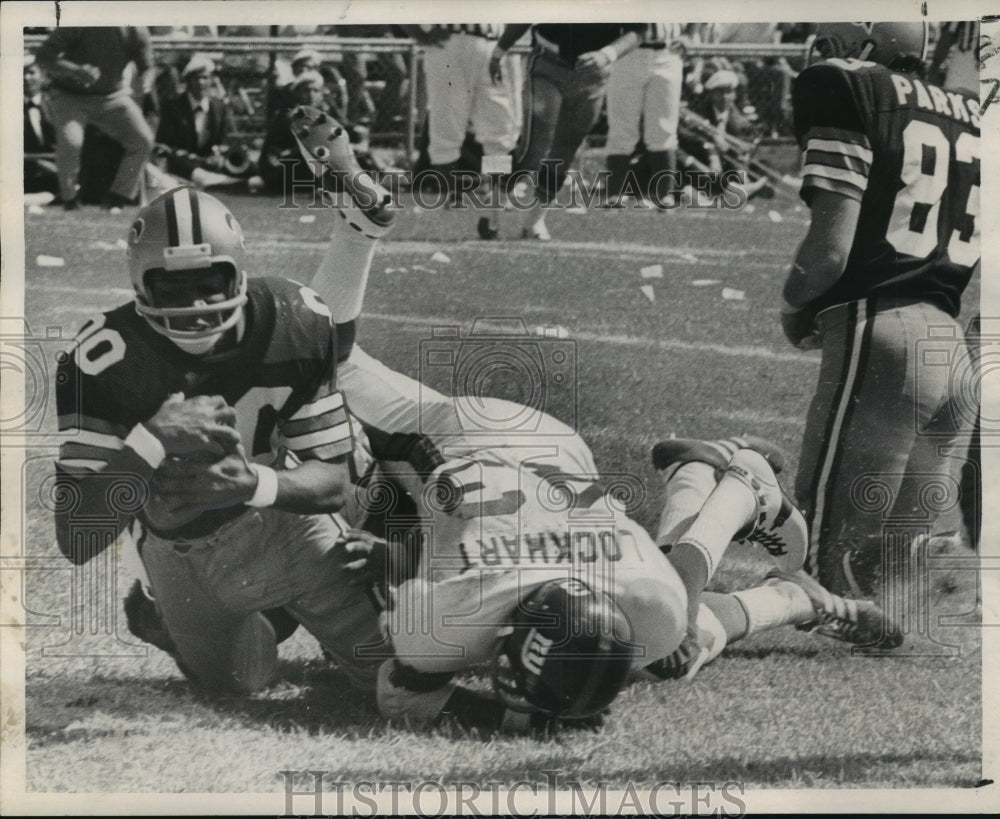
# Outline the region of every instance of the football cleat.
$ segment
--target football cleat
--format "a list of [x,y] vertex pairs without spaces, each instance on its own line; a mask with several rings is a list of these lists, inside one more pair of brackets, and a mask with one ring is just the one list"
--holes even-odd
[[733,456],[740,449],[751,449],[762,455],[770,465],[775,475],[780,474],[784,467],[787,457],[783,450],[765,439],[748,435],[742,435],[713,441],[672,437],[654,445],[652,449],[652,462],[655,468],[662,471],[691,462],[700,462],[710,465],[720,473],[724,472]]
[[767,581],[787,581],[800,587],[809,597],[816,615],[815,619],[805,623],[798,624],[798,628],[858,646],[891,650],[903,645],[902,631],[876,603],[866,600],[857,600],[836,595],[826,589],[804,571],[789,573],[773,570],[767,575]]
[[489,218],[484,216],[479,218],[477,225],[477,232],[480,238],[484,240],[493,240],[499,238],[499,229],[494,221]]
[[733,540],[750,542],[765,549],[779,568],[785,571],[796,571],[803,566],[807,554],[808,540],[808,529],[804,518],[791,499],[786,496],[777,480],[773,469],[763,455],[753,449],[741,449],[732,457],[724,476],[731,476],[743,483],[752,491],[756,500],[756,514],[743,530],[736,533]]
[[372,238],[377,238],[387,232],[394,220],[394,213],[389,207],[392,202],[391,194],[361,167],[354,153],[347,130],[331,116],[313,107],[300,106],[293,110],[290,119],[292,133],[303,157],[315,177],[329,191],[346,190],[354,204],[366,217],[369,224],[351,225]]

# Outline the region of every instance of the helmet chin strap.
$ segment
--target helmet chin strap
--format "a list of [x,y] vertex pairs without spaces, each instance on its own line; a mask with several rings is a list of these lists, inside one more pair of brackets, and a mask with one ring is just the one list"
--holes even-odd
[[875,42],[871,40],[867,40],[857,58],[862,61],[867,60],[869,56],[875,48]]
[[224,329],[217,333],[188,339],[175,336],[166,336],[179,348],[190,355],[203,356],[210,354],[222,338],[231,331],[235,331],[236,345],[242,340],[246,325],[246,314],[242,307],[239,310],[239,318],[235,326]]

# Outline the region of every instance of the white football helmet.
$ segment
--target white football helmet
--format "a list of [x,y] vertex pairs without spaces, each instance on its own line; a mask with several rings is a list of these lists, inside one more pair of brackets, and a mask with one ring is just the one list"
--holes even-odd
[[[208,353],[227,330],[237,325],[243,319],[243,308],[247,301],[247,274],[245,268],[245,242],[241,227],[230,211],[214,197],[193,187],[179,187],[160,195],[140,211],[133,223],[128,238],[128,257],[131,280],[136,296],[136,309],[156,331],[167,337],[183,350],[196,355]],[[225,273],[227,284],[225,300],[211,304],[197,303],[187,307],[165,307],[157,305],[150,286],[157,275],[170,271],[207,270]],[[201,318],[200,327],[193,329],[177,327],[178,319],[190,323],[191,316]]]

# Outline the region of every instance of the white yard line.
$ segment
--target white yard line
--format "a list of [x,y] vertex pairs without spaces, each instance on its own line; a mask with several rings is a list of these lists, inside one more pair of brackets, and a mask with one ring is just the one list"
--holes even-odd
[[[570,330],[567,336],[568,340],[591,342],[628,347],[644,347],[667,351],[677,351],[701,353],[706,352],[740,358],[756,358],[765,360],[817,364],[819,359],[799,353],[776,351],[766,347],[754,345],[729,345],[701,342],[692,342],[675,339],[656,339],[640,336]],[[363,312],[361,320],[379,321],[419,328],[427,328],[429,334],[431,327],[441,326],[467,328],[469,323],[452,317],[434,316],[412,316],[375,312]]]
[[[729,345],[705,342],[694,342],[677,339],[656,339],[642,336],[569,330],[567,338],[574,341],[591,342],[630,348],[646,348],[659,351],[675,351],[695,353],[708,353],[743,359],[755,359],[807,364],[812,367],[817,365],[817,358],[799,353],[778,351],[760,345]],[[426,328],[429,338],[431,328],[437,326],[468,328],[470,320],[447,316],[418,316],[379,312],[364,312],[361,320],[378,321],[415,328]],[[91,290],[66,285],[34,284],[29,286],[29,290],[42,293],[74,294],[77,298],[77,303],[62,306],[68,312],[79,312],[85,316],[92,314],[93,308],[78,303],[84,297],[93,295],[96,302],[102,301],[110,290]],[[131,296],[132,291],[114,287],[110,292],[120,296]]]
[[[479,242],[470,240],[459,242],[402,241],[381,243],[376,249],[375,257],[431,253],[438,251],[450,252],[473,251],[480,254],[535,256],[559,253],[566,255],[608,255],[627,258],[665,258],[688,264],[715,265],[724,260],[738,260],[740,265],[749,267],[778,268],[789,258],[789,253],[755,248],[744,250],[731,250],[686,246],[666,246],[631,243],[580,241],[565,241],[535,242],[523,241]],[[275,236],[260,238],[248,243],[248,251],[259,249],[293,249],[307,251],[322,251],[328,246],[326,241],[300,240]],[[775,264],[761,261],[761,257],[774,257]]]

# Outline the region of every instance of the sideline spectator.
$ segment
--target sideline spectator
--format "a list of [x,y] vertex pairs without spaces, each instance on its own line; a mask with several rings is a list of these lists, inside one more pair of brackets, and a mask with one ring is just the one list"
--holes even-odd
[[[695,163],[687,163],[687,167],[704,167],[717,176],[726,170],[745,170],[742,166],[732,161],[733,155],[743,153],[740,148],[757,135],[758,126],[741,112],[736,102],[739,80],[734,71],[720,70],[712,74],[704,84],[704,90],[691,107],[692,117],[682,117],[683,126],[680,130],[679,144],[685,154],[694,159]],[[766,176],[748,180],[743,187],[748,196],[774,194],[769,189]]]
[[56,132],[45,110],[46,103],[42,95],[43,75],[38,65],[33,61],[24,66],[23,74],[24,110],[24,193],[38,193],[45,192],[57,194],[59,189],[57,169],[51,158],[36,156],[29,159],[29,155],[54,154],[56,143]]
[[[124,153],[114,178],[102,201],[105,208],[112,209],[136,203],[140,179],[153,147],[153,134],[142,114],[157,110],[153,87],[155,77],[150,36],[146,27],[61,27],[54,30],[38,50],[37,61],[51,77],[50,112],[57,133],[56,156],[60,187],[60,200],[66,209],[78,208],[80,160],[86,124],[93,124],[121,144]],[[133,100],[125,76],[125,68],[133,62],[141,73],[143,109]]]
[[205,55],[195,54],[185,67],[182,74],[186,89],[185,93],[163,103],[156,143],[171,149],[167,155],[167,168],[169,172],[203,185],[221,183],[228,180],[214,179],[225,166],[223,155],[228,143],[230,128],[228,113],[224,102],[208,93],[214,88],[216,68],[214,62]]
[[301,104],[296,97],[295,88],[296,80],[307,72],[316,72],[322,77],[324,84],[324,108],[342,123],[349,122],[346,114],[348,99],[346,83],[339,71],[331,65],[325,64],[320,53],[312,49],[302,49],[293,56],[291,62],[291,70],[292,78],[290,82],[276,87],[269,100],[269,121],[273,122],[282,112]]
[[[286,172],[281,160],[297,158],[301,155],[291,130],[289,117],[292,109],[288,107],[280,111],[268,128],[261,150],[259,165],[259,174],[268,193],[284,193],[287,185],[292,182]],[[324,78],[319,72],[310,70],[299,75],[293,82],[290,87],[292,105],[308,105],[330,114],[325,101],[324,86]],[[308,178],[308,174],[302,174],[303,178]]]

